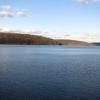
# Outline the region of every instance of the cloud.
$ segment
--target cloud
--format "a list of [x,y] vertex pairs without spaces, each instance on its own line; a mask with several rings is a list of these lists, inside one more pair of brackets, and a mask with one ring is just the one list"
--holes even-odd
[[20,17],[24,17],[27,16],[25,12],[21,11],[17,11],[16,14],[16,16]]
[[7,11],[11,11],[12,9],[13,8],[9,5],[2,5],[0,8],[3,10]]
[[0,27],[0,32],[8,32],[10,29],[6,27]]
[[0,17],[16,17],[14,16],[21,17],[26,17],[27,15],[24,11],[18,10],[20,11],[17,11],[12,7],[9,5],[4,5],[0,6]]
[[94,33],[90,32],[92,33],[82,33],[72,34],[68,37],[65,37],[65,39],[77,40],[81,41],[92,42],[100,42],[100,33]]
[[100,1],[100,0],[75,0],[79,3],[84,4],[95,3]]
[[9,17],[13,17],[12,13],[7,11],[0,11],[0,17],[6,17],[4,16]]
[[9,17],[13,17],[13,15],[12,10],[10,5],[4,5],[0,7],[0,17],[6,17],[4,16]]

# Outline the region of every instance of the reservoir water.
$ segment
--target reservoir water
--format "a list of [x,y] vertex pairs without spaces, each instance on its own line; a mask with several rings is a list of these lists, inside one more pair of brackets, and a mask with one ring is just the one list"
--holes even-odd
[[0,45],[0,100],[100,100],[100,47],[98,46],[82,46],[84,47],[78,46],[49,46],[43,45],[39,46],[29,45]]

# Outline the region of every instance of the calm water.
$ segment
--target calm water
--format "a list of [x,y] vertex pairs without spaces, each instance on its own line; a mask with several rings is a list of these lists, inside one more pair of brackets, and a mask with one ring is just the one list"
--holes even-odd
[[28,46],[22,45],[24,46],[14,45],[0,45],[0,100],[100,100],[100,47],[91,47],[93,46],[88,47],[60,46]]

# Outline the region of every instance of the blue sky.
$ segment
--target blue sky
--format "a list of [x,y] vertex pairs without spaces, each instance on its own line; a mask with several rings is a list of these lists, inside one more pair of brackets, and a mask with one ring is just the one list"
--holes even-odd
[[[7,27],[21,29],[37,29],[46,31],[51,32],[60,32],[69,34],[84,33],[88,32],[99,33],[100,31],[100,3],[99,1],[95,2],[95,0],[0,0],[0,6],[2,11],[2,8],[5,9],[6,6],[9,6],[10,10],[12,10],[13,14],[12,16],[1,16],[0,19],[0,27]],[[4,7],[2,7],[3,5]]]

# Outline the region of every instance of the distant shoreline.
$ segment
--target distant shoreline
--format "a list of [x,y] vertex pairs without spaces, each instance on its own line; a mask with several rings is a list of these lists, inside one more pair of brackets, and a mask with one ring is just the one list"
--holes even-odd
[[33,35],[26,34],[12,33],[0,32],[0,44],[1,44],[5,45],[3,44],[11,45],[59,45],[74,46],[99,46],[100,44],[100,43],[90,43],[81,41],[71,40],[56,39],[53,39],[41,36]]

